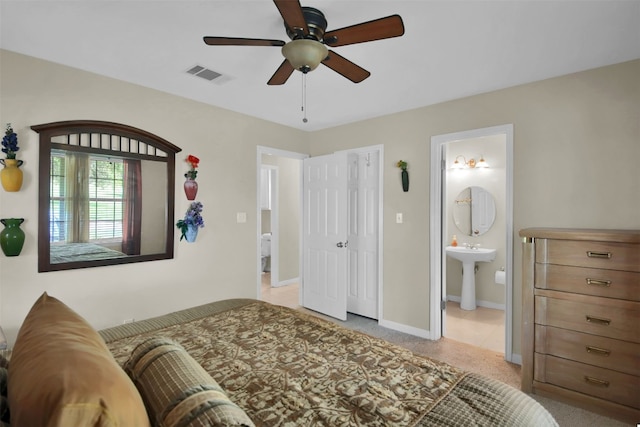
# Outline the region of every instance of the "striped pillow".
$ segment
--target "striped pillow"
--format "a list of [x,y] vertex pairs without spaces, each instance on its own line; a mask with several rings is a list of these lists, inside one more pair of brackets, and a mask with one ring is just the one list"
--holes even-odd
[[241,426],[254,427],[253,423],[242,409],[230,400],[222,389],[210,375],[193,359],[183,347],[168,338],[160,337],[153,337],[141,343],[135,348],[124,367],[138,389],[142,397],[153,425],[166,427],[229,426]]

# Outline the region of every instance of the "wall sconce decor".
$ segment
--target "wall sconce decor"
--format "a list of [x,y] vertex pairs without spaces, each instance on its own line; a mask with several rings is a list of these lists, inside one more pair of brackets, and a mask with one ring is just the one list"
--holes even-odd
[[16,192],[20,190],[23,180],[23,172],[19,168],[24,162],[21,160],[16,159],[16,153],[19,149],[18,144],[18,138],[11,125],[11,123],[7,123],[4,137],[2,139],[2,147],[1,151],[6,154],[6,159],[0,159],[0,163],[5,167],[0,172],[0,181],[5,191],[10,192]]
[[197,175],[198,171],[196,170],[199,164],[200,159],[192,155],[188,155],[188,157],[184,160],[190,165],[190,169],[184,175],[186,179],[184,185],[184,189],[187,200],[191,201],[195,199],[198,191],[198,184],[196,180]]
[[204,227],[204,220],[202,216],[203,204],[198,201],[193,201],[190,205],[183,219],[178,220],[176,227],[180,230],[181,234],[180,241],[184,238],[191,243],[195,242],[199,228]]
[[[489,165],[483,157],[482,154],[477,162],[474,158],[471,158],[467,161],[464,155],[458,155],[453,162],[452,169],[481,168],[489,168]],[[462,162],[458,160],[461,158]]]
[[5,255],[9,257],[17,256],[21,253],[25,240],[25,233],[19,226],[24,222],[24,218],[2,218],[0,221],[5,227],[0,233],[0,246]]
[[408,165],[406,161],[400,160],[399,160],[396,165],[397,167],[401,168],[401,173],[402,187],[404,192],[408,192],[409,186],[409,178],[407,168]]

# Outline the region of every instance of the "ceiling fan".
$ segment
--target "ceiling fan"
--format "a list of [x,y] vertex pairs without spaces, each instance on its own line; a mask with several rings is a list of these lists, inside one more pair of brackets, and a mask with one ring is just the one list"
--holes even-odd
[[315,69],[321,63],[355,83],[359,83],[370,76],[370,72],[341,56],[328,48],[372,41],[401,36],[405,33],[402,19],[398,14],[326,32],[327,20],[320,10],[310,7],[301,7],[299,0],[273,0],[283,19],[287,34],[291,41],[287,42],[281,40],[204,36],[204,41],[207,45],[218,46],[275,46],[282,47],[282,53],[285,59],[267,83],[269,85],[283,85],[296,69],[305,74]]

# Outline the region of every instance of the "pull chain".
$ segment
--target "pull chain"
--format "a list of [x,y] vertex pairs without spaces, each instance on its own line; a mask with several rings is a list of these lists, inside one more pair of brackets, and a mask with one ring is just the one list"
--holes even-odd
[[308,121],[306,114],[306,73],[302,73],[302,103],[301,110],[303,113],[303,120],[302,118],[303,123],[307,123]]

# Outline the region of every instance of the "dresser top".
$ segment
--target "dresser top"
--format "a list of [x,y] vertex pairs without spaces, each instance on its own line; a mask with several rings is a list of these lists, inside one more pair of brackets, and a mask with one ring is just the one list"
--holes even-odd
[[640,243],[640,230],[593,229],[552,228],[526,228],[519,231],[519,237],[534,238],[540,238],[566,240],[603,241],[630,243]]

